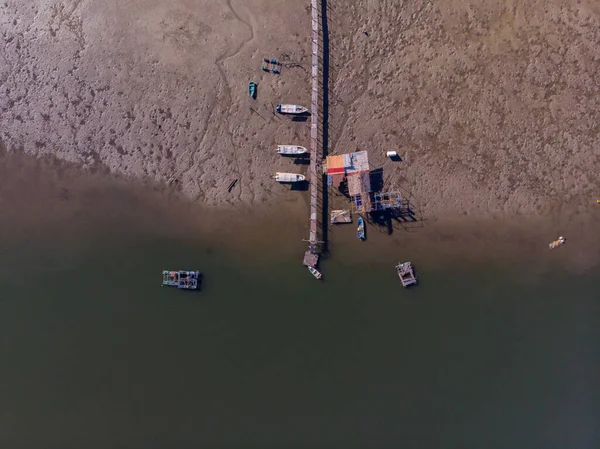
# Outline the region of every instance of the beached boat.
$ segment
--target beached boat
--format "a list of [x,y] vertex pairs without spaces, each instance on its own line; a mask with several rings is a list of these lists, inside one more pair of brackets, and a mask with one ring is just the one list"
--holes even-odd
[[306,148],[302,146],[292,145],[278,145],[277,148],[277,153],[281,154],[282,155],[302,155],[307,153],[307,149]]
[[277,172],[274,178],[277,182],[284,183],[289,183],[302,182],[306,180],[305,176],[300,174],[290,173]]
[[554,249],[562,245],[566,242],[566,239],[564,237],[560,236],[558,239],[550,243],[549,246],[550,249]]
[[232,192],[231,191],[235,186],[237,183],[238,179],[233,180],[229,185],[228,188],[228,192]]
[[180,289],[189,289],[194,290],[198,288],[198,285],[200,273],[199,271],[191,271],[181,270],[177,271],[169,270],[162,270],[162,286],[175,286]]
[[311,274],[317,279],[321,279],[322,277],[322,275],[316,268],[309,266],[308,269]]
[[404,287],[407,287],[414,284],[417,284],[417,279],[414,273],[413,268],[411,262],[403,262],[405,263],[400,263],[396,266],[396,270],[399,277]]
[[285,104],[278,104],[277,107],[277,112],[281,114],[303,114],[308,112],[308,109],[305,107],[297,105]]
[[358,239],[362,240],[366,240],[365,231],[364,219],[361,217],[359,217],[358,220],[358,224],[357,231]]
[[257,87],[256,83],[252,82],[250,82],[249,85],[249,95],[254,99],[256,99],[257,91]]

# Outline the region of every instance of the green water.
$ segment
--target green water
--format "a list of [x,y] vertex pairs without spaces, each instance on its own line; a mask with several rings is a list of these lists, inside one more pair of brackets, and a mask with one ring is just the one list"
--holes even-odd
[[[19,259],[17,253],[4,253],[17,264],[4,265],[0,306],[0,398],[0,443],[3,448],[56,447],[376,447],[597,448],[600,408],[597,385],[599,335],[598,274],[561,280],[548,273],[547,282],[520,285],[486,273],[486,266],[470,270],[471,281],[468,287],[450,272],[426,272],[419,287],[406,292],[387,265],[364,267],[357,263],[350,267],[334,259],[324,263],[325,280],[319,284],[293,260],[263,263],[233,257],[177,240],[145,237],[126,243],[98,245],[65,261],[64,255],[36,250],[45,264],[36,263],[32,254]],[[159,272],[164,267],[200,268],[206,276],[201,293],[159,287]]]
[[[29,207],[44,212],[31,219],[27,208],[9,207],[12,190],[0,182],[0,196],[7,212],[0,221],[0,448],[316,448],[597,448],[599,443],[600,398],[598,386],[600,329],[600,273],[597,267],[578,275],[549,264],[532,279],[526,275],[528,267],[499,266],[491,262],[439,264],[431,254],[407,249],[370,229],[370,240],[361,245],[350,228],[332,233],[332,257],[323,261],[324,280],[318,283],[299,264],[305,244],[300,241],[305,227],[272,225],[270,233],[232,236],[225,248],[210,234],[178,231],[172,222],[160,224],[170,211],[159,207],[161,213],[121,191],[72,194],[71,204],[54,200],[60,188],[35,201],[40,194],[18,189]],[[186,292],[160,287],[160,271],[165,268],[199,269],[205,274],[201,292]],[[419,287],[403,290],[393,270],[397,254],[409,254],[421,274]],[[289,249],[273,241],[274,229],[289,236]]]

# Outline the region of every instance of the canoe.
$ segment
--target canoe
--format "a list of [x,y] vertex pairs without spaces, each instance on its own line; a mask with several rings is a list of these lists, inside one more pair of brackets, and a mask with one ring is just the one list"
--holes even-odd
[[256,83],[252,82],[250,82],[249,85],[249,95],[254,99],[256,99],[257,91],[257,87]]

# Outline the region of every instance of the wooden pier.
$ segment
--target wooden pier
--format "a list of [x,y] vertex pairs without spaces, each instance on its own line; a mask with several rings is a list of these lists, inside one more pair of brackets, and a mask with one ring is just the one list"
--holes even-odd
[[311,76],[312,85],[311,108],[310,152],[310,165],[309,169],[310,177],[310,216],[309,247],[308,252],[317,255],[318,235],[318,203],[319,181],[322,176],[320,169],[319,171],[321,157],[318,148],[319,93],[319,81],[318,77],[319,69],[319,47],[318,43],[319,39],[319,0],[311,0],[312,18],[312,53]]

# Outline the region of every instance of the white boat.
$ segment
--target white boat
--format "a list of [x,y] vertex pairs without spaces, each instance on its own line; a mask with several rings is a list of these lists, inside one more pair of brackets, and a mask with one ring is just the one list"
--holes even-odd
[[297,105],[285,104],[278,104],[277,107],[277,112],[281,114],[303,114],[309,111],[306,107],[305,107]]
[[322,275],[316,268],[312,267],[309,266],[308,269],[311,274],[317,279],[321,279],[322,277]]
[[277,148],[277,152],[282,155],[300,155],[308,153],[306,148],[302,146],[292,145],[278,145]]
[[281,183],[290,183],[301,182],[306,180],[305,176],[300,174],[290,173],[277,172],[275,176],[274,177],[275,180]]

